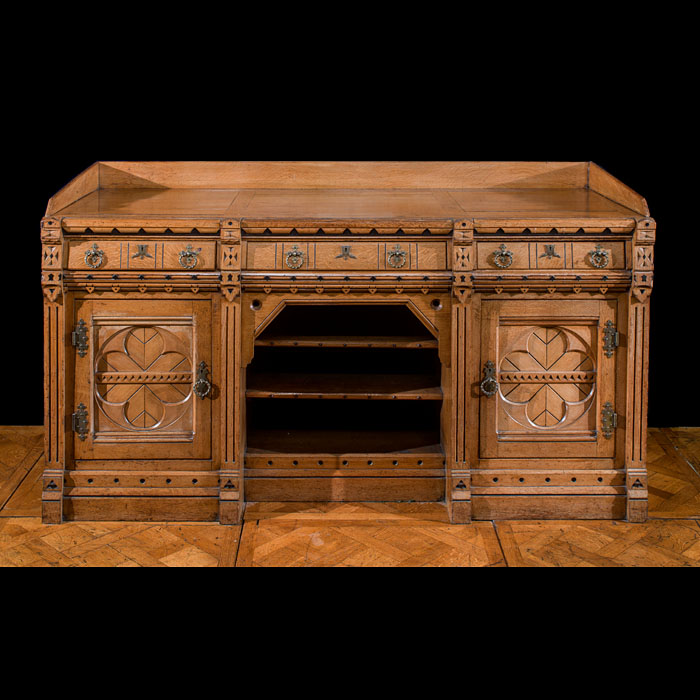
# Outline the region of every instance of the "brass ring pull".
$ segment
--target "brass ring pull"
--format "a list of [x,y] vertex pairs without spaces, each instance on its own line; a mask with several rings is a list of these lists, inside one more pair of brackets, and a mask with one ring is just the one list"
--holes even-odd
[[591,263],[595,268],[601,269],[606,267],[609,265],[610,259],[609,251],[605,250],[599,243],[594,250],[589,252]]
[[495,395],[499,390],[499,385],[496,376],[496,371],[494,363],[490,361],[487,361],[483,369],[484,377],[480,385],[481,390],[484,395],[489,397]]
[[201,361],[197,373],[197,378],[193,386],[193,393],[202,400],[211,392],[212,385],[208,379],[209,371],[205,362]]
[[289,268],[294,269],[298,269],[302,267],[304,263],[304,253],[296,244],[292,246],[292,248],[286,255],[286,264]]
[[85,256],[85,263],[90,267],[94,269],[98,268],[103,264],[104,260],[104,252],[97,247],[99,246],[95,243],[92,248],[86,251]]
[[507,249],[506,244],[501,244],[500,249],[493,252],[494,258],[494,264],[498,267],[504,269],[509,267],[513,264],[514,258],[513,253]]
[[191,269],[195,268],[198,262],[198,255],[201,251],[201,248],[194,250],[191,244],[187,244],[186,249],[179,253],[179,262],[182,267],[186,269]]
[[387,264],[393,268],[401,268],[405,266],[407,259],[407,252],[401,249],[401,245],[397,243],[394,249],[391,249],[387,254]]

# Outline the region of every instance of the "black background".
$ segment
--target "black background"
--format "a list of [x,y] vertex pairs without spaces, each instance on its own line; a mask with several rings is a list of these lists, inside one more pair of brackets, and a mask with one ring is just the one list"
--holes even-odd
[[577,63],[567,55],[512,56],[506,67],[491,66],[493,56],[443,44],[438,55],[428,50],[430,62],[412,52],[400,52],[368,62],[343,61],[324,52],[300,56],[298,51],[276,56],[274,71],[263,52],[196,61],[180,54],[142,55],[136,60],[87,67],[79,51],[56,53],[44,48],[47,61],[18,86],[13,129],[7,131],[6,171],[11,174],[2,208],[3,336],[1,340],[4,399],[0,403],[0,425],[42,423],[42,299],[39,280],[40,257],[39,224],[49,198],[81,171],[100,160],[592,160],[645,197],[657,224],[655,288],[652,297],[650,404],[649,423],[655,426],[698,425],[695,329],[698,324],[694,278],[700,273],[700,251],[694,246],[693,196],[686,191],[683,162],[691,157],[685,106],[677,103],[661,73],[657,58],[632,50],[635,43],[595,64],[589,59],[597,38],[588,36],[588,56]]

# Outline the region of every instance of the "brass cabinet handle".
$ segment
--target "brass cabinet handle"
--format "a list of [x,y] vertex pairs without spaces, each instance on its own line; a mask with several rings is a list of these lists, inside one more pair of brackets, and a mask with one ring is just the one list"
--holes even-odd
[[501,244],[499,250],[493,252],[494,258],[494,264],[498,267],[504,269],[509,267],[513,264],[514,258],[513,253],[507,249],[506,244]]
[[196,381],[193,386],[193,393],[202,400],[211,392],[212,386],[211,382],[208,379],[209,371],[206,364],[203,360],[199,365]]
[[599,243],[594,250],[589,252],[591,263],[595,267],[601,269],[607,267],[610,261],[610,256],[608,251],[604,249]]
[[481,390],[484,395],[489,397],[495,395],[499,390],[499,385],[496,376],[496,371],[494,363],[490,361],[487,361],[483,369],[484,377],[480,385]]
[[387,264],[393,268],[401,268],[405,266],[407,259],[407,252],[401,249],[401,245],[397,243],[394,249],[387,252]]
[[285,255],[286,264],[289,268],[294,269],[298,269],[302,267],[304,263],[304,252],[300,249],[299,249],[298,245],[294,244],[289,252]]
[[97,242],[92,247],[92,248],[86,251],[85,256],[85,264],[94,269],[99,268],[103,264],[104,260],[104,252],[98,248]]
[[201,248],[194,250],[191,244],[187,244],[186,249],[179,253],[179,262],[182,267],[186,269],[191,269],[195,268],[198,262],[198,255],[201,251]]

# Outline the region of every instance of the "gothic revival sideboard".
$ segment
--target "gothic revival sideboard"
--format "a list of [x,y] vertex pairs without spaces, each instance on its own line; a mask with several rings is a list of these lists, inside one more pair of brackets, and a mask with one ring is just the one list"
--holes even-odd
[[454,523],[480,519],[572,518],[645,520],[647,513],[646,431],[649,318],[655,226],[644,199],[591,162],[98,162],[53,196],[41,224],[45,343],[45,467],[42,496],[43,520],[167,520],[240,522],[246,501],[445,501]]

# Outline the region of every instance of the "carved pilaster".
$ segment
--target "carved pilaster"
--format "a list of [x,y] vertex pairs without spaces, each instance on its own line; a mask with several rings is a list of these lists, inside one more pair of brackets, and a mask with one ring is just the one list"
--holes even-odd
[[60,223],[56,218],[48,217],[41,221],[42,259],[42,275],[41,280],[44,297],[44,446],[45,466],[42,494],[42,515],[44,523],[60,523],[62,519],[62,505],[66,444],[65,389],[65,349],[66,345],[65,318],[63,303],[63,239]]
[[632,259],[633,263],[632,282],[629,297],[627,402],[626,437],[626,457],[627,519],[631,522],[642,522],[646,520],[648,511],[648,488],[646,463],[647,455],[648,362],[649,352],[649,302],[653,285],[654,263],[654,245],[656,233],[656,225],[653,219],[646,218],[638,221],[632,243]]
[[244,391],[242,384],[241,355],[241,289],[240,282],[241,260],[241,232],[238,220],[223,220],[219,244],[219,263],[221,275],[221,289],[224,300],[221,306],[221,364],[222,408],[221,427],[222,463],[220,473],[219,504],[219,521],[223,524],[237,524],[242,520],[244,506],[243,475],[244,433],[242,419],[242,395]]
[[471,521],[471,475],[467,448],[468,402],[469,371],[468,344],[471,337],[471,299],[473,282],[470,276],[474,266],[473,223],[468,221],[455,222],[455,229],[453,235],[453,267],[452,342],[452,436],[451,455],[448,462],[447,487],[446,491],[453,523],[466,523]]

